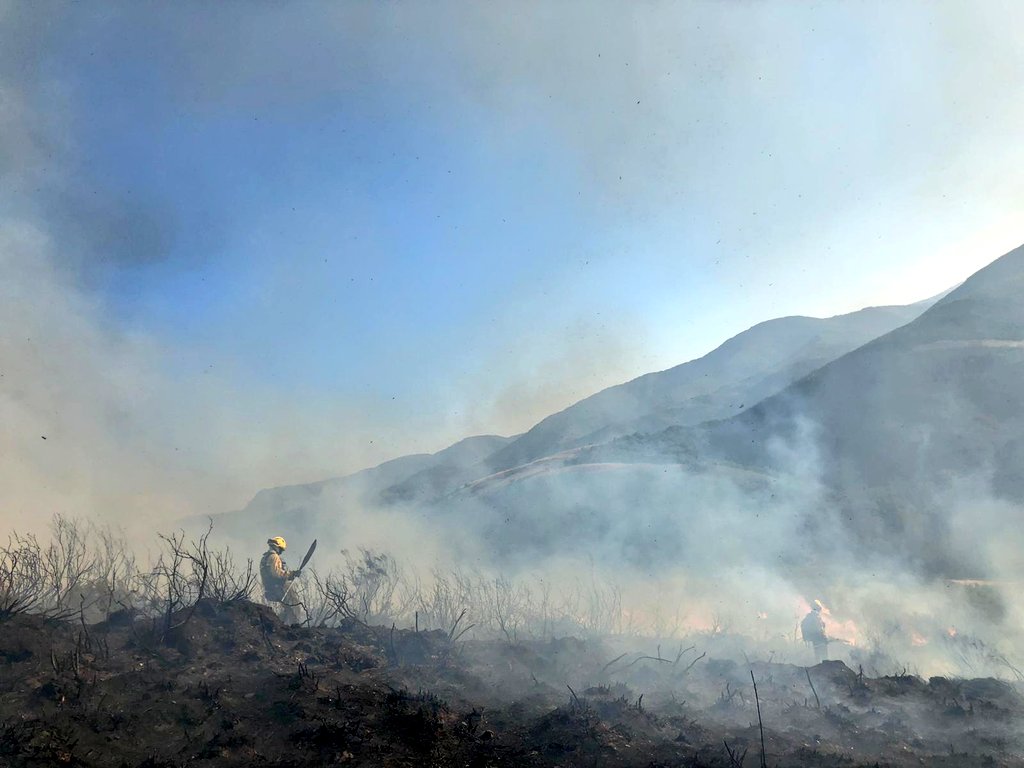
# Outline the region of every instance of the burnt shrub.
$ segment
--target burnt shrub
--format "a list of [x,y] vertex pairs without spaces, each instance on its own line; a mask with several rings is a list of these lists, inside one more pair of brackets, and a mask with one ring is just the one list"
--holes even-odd
[[412,694],[404,689],[393,690],[386,695],[384,702],[385,721],[398,737],[415,750],[423,752],[429,751],[437,742],[443,730],[442,715],[449,713],[450,709],[447,703],[429,691],[422,691]]

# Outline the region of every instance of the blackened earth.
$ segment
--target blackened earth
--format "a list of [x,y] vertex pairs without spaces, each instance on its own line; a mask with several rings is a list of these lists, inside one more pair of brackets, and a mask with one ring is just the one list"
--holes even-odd
[[[666,768],[670,766],[759,766],[762,751],[757,705],[762,709],[765,761],[768,766],[1024,766],[1024,701],[1015,685],[991,679],[956,680],[899,675],[871,679],[835,661],[808,668],[754,661],[750,664],[699,656],[699,648],[666,658],[630,653],[619,659],[604,644],[571,639],[511,642],[452,642],[447,633],[376,628],[353,622],[339,628],[286,628],[268,608],[248,602],[202,603],[157,622],[121,614],[94,626],[16,615],[0,620],[0,764],[14,766],[78,766],[152,768],[179,766],[552,766]],[[759,689],[755,701],[751,671]]]

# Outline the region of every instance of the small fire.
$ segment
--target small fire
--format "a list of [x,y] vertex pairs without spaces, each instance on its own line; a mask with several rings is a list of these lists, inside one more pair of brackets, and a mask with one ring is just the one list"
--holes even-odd
[[914,647],[921,647],[928,644],[929,641],[923,636],[916,632],[912,632],[911,637],[911,642]]
[[[841,621],[833,617],[831,610],[821,600],[814,600],[815,605],[820,606],[822,619],[825,625],[826,634],[829,639],[856,646],[860,635],[860,630],[852,620]],[[801,617],[811,610],[811,604],[800,598],[798,607]]]
[[720,631],[721,628],[718,622],[711,616],[699,614],[695,614],[687,617],[683,624],[684,629],[689,632],[707,632],[712,633]]
[[826,633],[829,638],[845,642],[853,646],[857,645],[858,639],[860,633],[858,628],[852,620],[842,621],[838,621],[833,618],[823,610]]
[[955,626],[950,626],[946,631],[947,636],[950,638],[956,638],[958,635],[958,631]]

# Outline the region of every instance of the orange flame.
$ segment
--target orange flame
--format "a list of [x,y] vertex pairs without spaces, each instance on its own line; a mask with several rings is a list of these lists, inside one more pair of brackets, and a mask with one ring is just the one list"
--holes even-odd
[[[820,599],[814,602],[821,606],[821,613],[827,636],[832,639],[845,642],[851,645],[857,645],[861,633],[854,621],[850,620],[841,621],[833,617],[831,610]],[[801,598],[797,601],[801,617],[811,610],[811,604]]]

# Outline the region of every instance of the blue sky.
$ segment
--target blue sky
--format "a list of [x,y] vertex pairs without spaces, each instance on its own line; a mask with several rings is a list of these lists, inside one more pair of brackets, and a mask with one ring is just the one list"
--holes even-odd
[[[46,244],[19,257],[20,295],[47,294],[105,340],[102,355],[133,356],[139,343],[151,351],[128,367],[157,377],[173,402],[154,401],[123,416],[147,435],[176,433],[175,444],[220,444],[206,429],[211,412],[253,435],[254,449],[224,464],[230,489],[182,504],[223,504],[261,486],[336,474],[412,450],[435,450],[472,432],[512,433],[600,388],[698,356],[758,321],[786,314],[832,315],[868,305],[917,301],[949,287],[1024,240],[1023,54],[1014,32],[1023,20],[1020,4],[872,3],[179,3],[171,4],[4,4],[0,9],[2,223],[19,241]],[[217,463],[196,447],[183,475]],[[252,414],[283,413],[269,432]],[[25,260],[52,265],[43,279]]]

